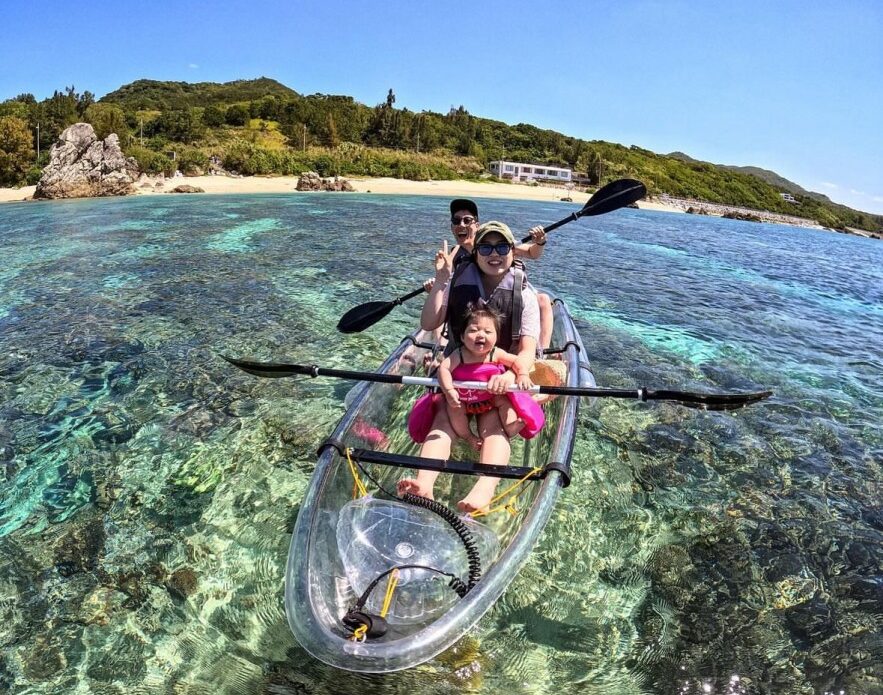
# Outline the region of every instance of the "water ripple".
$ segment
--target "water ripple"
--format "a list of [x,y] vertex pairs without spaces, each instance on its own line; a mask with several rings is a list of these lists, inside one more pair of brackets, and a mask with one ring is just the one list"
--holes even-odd
[[[231,370],[220,354],[315,363],[330,367],[374,369],[419,319],[419,302],[407,303],[370,331],[343,337],[334,330],[338,317],[354,304],[405,294],[429,275],[435,242],[446,237],[446,198],[278,195],[77,201],[5,205],[0,230],[6,256],[0,274],[0,523],[0,683],[11,692],[279,692],[601,692],[646,693],[873,692],[881,688],[883,415],[883,249],[878,242],[816,231],[629,210],[580,221],[557,232],[530,277],[569,301],[601,385],[704,391],[774,389],[774,399],[735,413],[706,413],[671,405],[600,399],[582,411],[573,462],[574,474],[538,547],[509,589],[469,636],[425,666],[385,677],[340,674],[308,657],[292,639],[282,608],[283,574],[291,528],[312,471],[315,448],[342,414],[349,385],[320,380],[259,380]],[[517,231],[564,216],[562,204],[481,200],[483,218],[506,219]]]

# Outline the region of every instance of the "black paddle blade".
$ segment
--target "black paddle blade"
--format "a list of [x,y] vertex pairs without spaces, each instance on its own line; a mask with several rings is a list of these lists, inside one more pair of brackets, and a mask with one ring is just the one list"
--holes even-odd
[[[632,179],[619,179],[604,186],[593,195],[581,210],[572,213],[567,217],[544,227],[546,234],[570,222],[574,221],[584,216],[594,216],[608,213],[636,202],[646,195],[646,187],[639,181]],[[529,242],[531,238],[529,234],[522,239],[523,244]]]
[[233,358],[221,355],[224,360],[244,371],[255,376],[265,378],[277,378],[288,377],[298,375],[312,375],[309,368],[301,365],[284,364],[257,362]]
[[341,333],[351,333],[360,332],[381,320],[397,306],[427,291],[426,287],[421,287],[391,302],[381,302],[377,301],[365,303],[351,309],[338,321],[337,328]]
[[394,302],[386,302],[374,301],[357,306],[349,310],[342,316],[337,325],[337,330],[345,334],[361,332],[379,321],[389,314],[396,305]]
[[632,179],[619,179],[604,186],[594,194],[578,214],[579,217],[605,214],[634,203],[646,196],[646,187],[642,182]]
[[688,408],[717,411],[736,410],[763,400],[771,396],[773,392],[769,391],[750,393],[722,394],[708,394],[661,390],[647,390],[646,400],[662,400],[671,401]]

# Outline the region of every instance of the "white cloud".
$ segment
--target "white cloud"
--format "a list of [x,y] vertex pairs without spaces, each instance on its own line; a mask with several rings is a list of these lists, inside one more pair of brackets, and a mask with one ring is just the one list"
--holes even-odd
[[871,201],[883,203],[883,196],[873,196],[871,199],[873,200]]
[[191,69],[198,69],[199,67],[199,65],[194,63],[191,63],[187,66]]
[[820,186],[833,190],[837,190],[840,188],[837,184],[829,182],[821,182]]
[[868,195],[865,192],[856,190],[854,189],[850,189],[850,193],[860,196],[864,196]]

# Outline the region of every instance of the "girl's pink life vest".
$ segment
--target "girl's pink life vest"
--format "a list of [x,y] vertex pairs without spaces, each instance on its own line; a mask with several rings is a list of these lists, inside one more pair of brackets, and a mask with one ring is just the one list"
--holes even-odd
[[[433,421],[438,407],[447,404],[442,393],[429,392],[417,400],[408,417],[408,431],[413,440],[418,443],[423,443],[431,430]],[[545,416],[541,407],[534,401],[529,392],[523,391],[510,391],[506,394],[519,417],[525,424],[519,433],[525,439],[533,438],[541,431],[545,423]],[[494,375],[504,373],[507,368],[501,364],[490,362],[486,363],[459,364],[451,373],[455,381],[476,381],[487,382]],[[457,389],[463,405],[492,400],[496,396],[484,389]]]

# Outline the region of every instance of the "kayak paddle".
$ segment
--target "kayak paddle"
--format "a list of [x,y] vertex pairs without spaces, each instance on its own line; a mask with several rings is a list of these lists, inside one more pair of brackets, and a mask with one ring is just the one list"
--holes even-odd
[[[544,227],[544,231],[548,233],[568,223],[585,216],[594,216],[608,213],[636,202],[644,197],[647,191],[645,185],[639,181],[632,179],[620,179],[607,184],[597,191],[587,202],[582,209],[557,222]],[[532,236],[528,235],[521,239],[523,243],[529,242]]]
[[356,333],[364,330],[381,320],[398,305],[426,291],[422,286],[421,288],[389,302],[377,301],[361,304],[349,310],[342,316],[337,325],[337,329],[343,333]]
[[[544,228],[547,233],[581,217],[601,215],[632,204],[646,195],[646,189],[643,183],[633,179],[620,179],[605,185],[592,196],[582,209]],[[359,305],[346,312],[338,322],[337,329],[343,333],[353,333],[360,332],[381,320],[400,304],[426,291],[422,288],[390,302],[373,301]],[[527,235],[521,242],[529,242],[531,237]]]
[[[708,410],[735,410],[767,398],[772,395],[771,391],[748,393],[703,393],[643,388],[633,389],[622,389],[591,387],[564,387],[535,385],[528,392],[552,395],[617,398],[624,399],[672,401],[685,407]],[[306,365],[256,362],[222,356],[227,362],[252,375],[265,378],[278,378],[302,375],[313,377],[323,376],[351,380],[433,387],[439,386],[437,380],[429,378],[321,368],[316,365]],[[455,383],[456,387],[466,389],[486,389],[487,382],[464,381]],[[517,391],[517,387],[513,384],[508,390]]]

